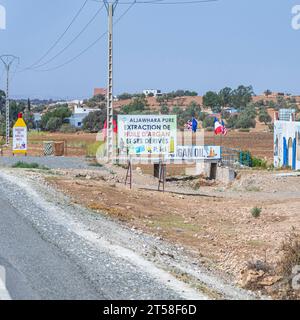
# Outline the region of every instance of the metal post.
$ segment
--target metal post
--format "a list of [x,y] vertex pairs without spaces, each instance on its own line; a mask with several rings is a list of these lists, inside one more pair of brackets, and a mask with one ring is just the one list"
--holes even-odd
[[9,94],[9,78],[10,64],[9,64],[5,66],[6,68],[7,77],[6,88],[6,143],[7,147],[9,145],[10,131],[10,111]]
[[118,3],[118,0],[114,2],[109,2],[106,0],[104,1],[107,10],[108,16],[108,74],[107,97],[107,158],[108,162],[112,161],[114,152],[114,143],[113,120],[113,18],[115,9]]
[[9,145],[10,135],[10,112],[9,93],[9,84],[10,68],[14,61],[17,60],[18,60],[18,58],[12,55],[2,55],[1,57],[0,55],[0,59],[3,63],[6,70],[7,75],[6,88],[6,143],[7,147]]

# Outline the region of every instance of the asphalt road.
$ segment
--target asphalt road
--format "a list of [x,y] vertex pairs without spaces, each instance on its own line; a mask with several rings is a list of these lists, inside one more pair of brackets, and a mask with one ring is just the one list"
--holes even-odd
[[[135,254],[128,251],[122,251],[122,247],[107,246],[109,235],[100,235],[101,239],[99,243],[81,225],[80,220],[73,221],[67,207],[62,209],[42,199],[35,193],[27,192],[27,185],[18,185],[18,178],[14,178],[16,182],[5,179],[0,174],[0,264],[6,268],[6,284],[8,292],[12,299],[108,299],[183,299],[187,297],[179,282],[175,279],[169,278],[163,272],[159,277],[160,271],[141,258],[136,259]],[[192,289],[188,297],[197,298],[206,298],[203,296],[194,294]],[[65,215],[64,220],[60,220],[61,215]]]

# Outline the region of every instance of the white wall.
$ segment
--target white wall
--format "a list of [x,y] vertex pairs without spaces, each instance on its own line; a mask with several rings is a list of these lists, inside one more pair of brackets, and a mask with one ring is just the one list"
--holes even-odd
[[[292,121],[275,121],[274,126],[274,166],[278,168],[283,167],[283,158],[284,154],[283,147],[283,140],[284,136],[288,145],[290,138],[293,141],[296,136],[296,170],[300,170],[300,122]],[[278,139],[278,144],[277,142]]]

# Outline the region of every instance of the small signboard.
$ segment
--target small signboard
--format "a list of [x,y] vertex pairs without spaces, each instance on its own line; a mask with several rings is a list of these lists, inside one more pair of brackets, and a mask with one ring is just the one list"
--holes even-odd
[[27,127],[25,122],[21,113],[18,115],[18,119],[13,128],[13,154],[27,154]]
[[120,155],[154,155],[175,156],[177,141],[177,119],[176,115],[118,115],[118,146]]
[[175,159],[178,160],[220,160],[221,158],[221,147],[219,146],[177,146],[176,151]]

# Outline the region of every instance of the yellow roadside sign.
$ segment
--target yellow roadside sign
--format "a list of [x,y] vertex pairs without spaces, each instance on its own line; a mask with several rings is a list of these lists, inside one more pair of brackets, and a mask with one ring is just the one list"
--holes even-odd
[[13,155],[16,154],[23,154],[27,155],[27,126],[23,118],[22,112],[18,114],[18,119],[15,124],[13,128]]

